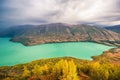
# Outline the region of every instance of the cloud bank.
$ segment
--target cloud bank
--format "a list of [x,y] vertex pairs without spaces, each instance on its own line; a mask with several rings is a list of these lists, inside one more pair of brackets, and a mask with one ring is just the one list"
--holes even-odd
[[50,23],[54,23],[58,22],[65,23],[83,23],[94,24],[111,25],[115,25],[120,24],[120,0],[1,0],[0,3],[0,14],[1,12],[0,19],[0,25],[9,25],[26,24],[33,24]]

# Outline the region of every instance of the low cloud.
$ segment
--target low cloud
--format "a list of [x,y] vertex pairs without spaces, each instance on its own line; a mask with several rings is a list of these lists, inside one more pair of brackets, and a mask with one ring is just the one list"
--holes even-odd
[[120,5],[120,0],[1,0],[0,7],[0,14],[1,12],[0,19],[0,24],[14,25],[21,24],[33,24],[50,23],[60,22],[65,23],[93,23],[107,25],[115,25],[120,24]]

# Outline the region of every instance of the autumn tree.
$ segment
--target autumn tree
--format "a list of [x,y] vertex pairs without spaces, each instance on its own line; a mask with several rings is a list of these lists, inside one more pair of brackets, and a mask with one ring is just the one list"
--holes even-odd
[[31,74],[27,67],[28,66],[24,66],[23,68],[23,72],[22,77],[27,77],[32,76],[29,74]]
[[56,68],[60,75],[61,74],[61,76],[59,76],[59,79],[62,80],[79,80],[77,75],[76,66],[73,61],[74,60],[69,61],[65,60],[63,60],[59,61],[56,65],[57,67]]

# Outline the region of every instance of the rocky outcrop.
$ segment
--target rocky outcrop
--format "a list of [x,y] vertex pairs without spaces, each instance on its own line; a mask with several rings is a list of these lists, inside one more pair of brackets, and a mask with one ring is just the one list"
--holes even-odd
[[119,46],[120,44],[120,34],[113,32],[102,28],[94,27],[96,26],[80,25],[72,25],[59,23],[55,23],[53,24],[37,25],[28,25],[12,27],[8,29],[7,29],[1,33],[0,34],[1,37],[12,37],[11,40],[11,41],[23,43],[22,44],[29,46],[27,45],[33,45],[46,43],[59,42],[71,42],[76,41],[74,42],[79,41],[91,41],[104,44],[109,45],[115,45]]

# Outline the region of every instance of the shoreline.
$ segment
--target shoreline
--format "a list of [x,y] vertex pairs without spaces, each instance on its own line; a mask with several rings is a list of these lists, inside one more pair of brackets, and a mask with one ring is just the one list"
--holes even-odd
[[9,41],[17,43],[20,43],[25,46],[34,46],[38,45],[47,44],[60,43],[64,43],[77,42],[89,42],[96,43],[108,46],[119,47],[120,47],[120,44],[116,43],[118,42],[105,41],[92,41],[88,40],[74,41],[62,41],[56,42],[58,41],[45,42],[39,43],[35,43],[29,44],[31,43],[25,43],[20,41],[16,41],[12,40],[12,39],[11,37]]

